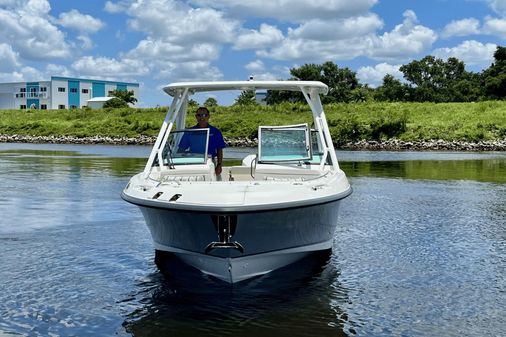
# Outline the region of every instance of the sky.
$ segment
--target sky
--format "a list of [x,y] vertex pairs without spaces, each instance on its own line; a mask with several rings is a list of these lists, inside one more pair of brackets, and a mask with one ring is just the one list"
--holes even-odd
[[[227,0],[113,0],[109,1],[87,0],[0,0],[0,82],[13,82],[49,80],[51,76],[78,77],[140,83],[139,107],[167,106],[171,99],[160,88],[171,82],[193,80],[245,80],[252,76],[257,80],[290,79],[290,69],[309,63],[321,64],[327,60],[355,71],[360,82],[376,88],[387,73],[402,80],[401,65],[431,55],[444,59],[455,57],[465,62],[467,70],[478,72],[490,66],[496,46],[506,46],[506,0]],[[223,105],[232,104],[234,95],[214,96]],[[201,103],[209,96],[194,97]]]

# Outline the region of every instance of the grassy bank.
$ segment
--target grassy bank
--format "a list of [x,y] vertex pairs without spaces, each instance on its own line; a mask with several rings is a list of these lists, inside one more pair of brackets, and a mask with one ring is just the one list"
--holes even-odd
[[[436,139],[473,141],[503,139],[506,137],[506,101],[489,101],[476,103],[376,103],[334,104],[325,107],[328,122],[334,141],[339,144],[359,140],[383,140],[395,137],[407,141]],[[50,136],[48,135],[87,137],[91,136],[134,137],[141,135],[152,136],[156,135],[166,112],[165,108],[147,109],[77,110],[0,110],[0,134],[11,135]],[[255,138],[258,124],[270,125],[294,124],[304,122],[312,123],[306,105],[285,103],[274,106],[237,106],[212,108],[212,124],[220,128],[226,138]],[[193,114],[188,117],[188,125],[194,124]]]

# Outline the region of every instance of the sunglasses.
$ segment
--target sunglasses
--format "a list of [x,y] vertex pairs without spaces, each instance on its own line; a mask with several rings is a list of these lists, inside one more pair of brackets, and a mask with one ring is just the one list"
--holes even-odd
[[209,113],[197,113],[196,116],[199,117],[208,117],[209,115]]

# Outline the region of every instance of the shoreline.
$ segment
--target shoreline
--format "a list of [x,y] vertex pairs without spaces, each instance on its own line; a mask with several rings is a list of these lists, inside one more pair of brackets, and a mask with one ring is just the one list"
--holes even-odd
[[[491,140],[475,142],[471,142],[458,140],[446,141],[441,139],[437,140],[403,141],[396,139],[392,139],[381,141],[367,140],[363,140],[347,143],[336,147],[336,150],[372,150],[395,151],[407,150],[420,151],[506,151],[506,138],[502,140]],[[91,137],[57,136],[37,136],[15,135],[0,135],[0,143],[42,143],[65,144],[86,144],[131,145],[154,145],[156,138],[155,136],[121,137],[95,136]],[[257,139],[251,139],[246,137],[241,139],[230,139],[224,138],[228,146],[239,147],[257,147]]]

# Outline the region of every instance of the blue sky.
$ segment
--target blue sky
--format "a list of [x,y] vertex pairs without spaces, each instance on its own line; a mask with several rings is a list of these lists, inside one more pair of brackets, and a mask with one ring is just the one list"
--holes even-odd
[[[290,77],[289,69],[305,64],[332,61],[341,67],[348,67],[355,71],[361,82],[377,87],[386,73],[402,79],[398,66],[430,54],[444,59],[454,56],[465,62],[468,70],[479,71],[491,65],[497,45],[506,46],[506,0],[251,0],[247,1],[227,0],[113,0],[109,1],[87,0],[0,0],[0,82],[48,80],[52,76],[82,77],[137,82],[141,84],[139,105],[145,107],[168,104],[170,100],[161,90],[162,85],[175,81],[194,80],[241,80],[253,75],[255,79],[286,79]],[[220,104],[231,104],[235,95],[217,97]],[[196,97],[201,102],[207,97]]]

